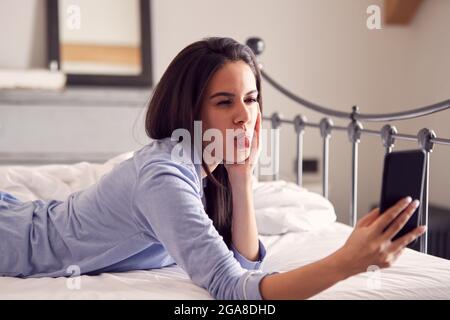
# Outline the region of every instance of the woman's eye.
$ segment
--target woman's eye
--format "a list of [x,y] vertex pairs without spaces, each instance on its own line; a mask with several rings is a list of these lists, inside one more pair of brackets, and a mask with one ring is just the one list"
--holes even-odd
[[232,104],[231,103],[231,101],[221,101],[217,103],[217,105],[221,105],[224,106]]
[[254,98],[250,98],[245,101],[248,103],[254,103],[258,101]]

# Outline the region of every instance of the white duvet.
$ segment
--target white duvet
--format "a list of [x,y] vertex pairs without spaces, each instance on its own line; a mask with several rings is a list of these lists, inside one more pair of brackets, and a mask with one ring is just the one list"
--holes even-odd
[[[265,271],[286,271],[309,263],[324,257],[340,247],[351,232],[351,227],[335,222],[336,217],[332,204],[321,196],[293,184],[282,181],[254,183],[255,212],[261,239],[267,248],[267,256],[261,268]],[[108,273],[95,276],[83,276],[75,278],[59,278],[21,279],[4,277],[0,279],[0,299],[212,299],[207,291],[195,285],[178,265],[165,268],[145,271],[135,271],[123,273]],[[358,275],[341,282],[317,295],[312,299],[450,299],[450,261],[422,254],[408,249],[392,268],[373,271]],[[130,157],[133,153],[127,153],[119,156],[103,164],[80,163],[73,165],[52,165],[36,167],[14,166],[0,167],[0,190],[12,193],[21,200],[48,199],[64,199],[72,192],[85,188],[95,182],[116,164]]]

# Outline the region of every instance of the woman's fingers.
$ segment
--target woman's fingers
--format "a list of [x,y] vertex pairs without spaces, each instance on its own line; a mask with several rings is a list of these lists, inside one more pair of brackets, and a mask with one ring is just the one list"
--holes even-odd
[[251,142],[251,149],[249,159],[250,164],[255,165],[258,160],[259,153],[260,149],[260,141],[261,121],[261,113],[258,109],[258,113],[255,125],[254,131],[253,138]]
[[255,126],[255,130],[257,142],[257,143],[258,148],[260,144],[260,140],[261,124],[261,116],[262,118],[261,112],[258,107],[258,113]]
[[384,233],[383,237],[387,240],[388,239],[392,239],[403,227],[408,221],[414,213],[418,207],[419,205],[419,201],[415,200],[402,212],[388,228]]
[[391,247],[390,249],[394,252],[396,252],[402,249],[412,242],[426,231],[426,227],[424,226],[419,226],[408,233],[399,238],[392,242]]
[[376,230],[380,233],[382,233],[397,216],[408,206],[411,201],[411,197],[407,197],[399,201],[393,206],[381,214],[380,218],[375,221],[373,225]]
[[379,213],[379,208],[375,208],[358,221],[356,227],[366,227],[371,225],[378,217],[380,212]]
[[255,165],[258,158],[257,156],[258,154],[258,144],[256,134],[255,132],[252,140],[250,149],[249,162],[251,165]]

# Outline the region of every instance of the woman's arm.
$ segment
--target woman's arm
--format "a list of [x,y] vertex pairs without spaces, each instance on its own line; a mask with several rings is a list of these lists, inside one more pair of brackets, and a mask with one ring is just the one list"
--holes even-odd
[[[269,275],[263,278],[260,284],[260,293],[264,299],[302,299],[307,298],[327,288],[349,276],[345,269],[340,262],[339,253],[337,253],[311,264],[288,272]],[[247,178],[240,176],[242,181],[229,179],[232,187],[233,203],[232,240],[235,247],[241,254],[250,260],[254,260],[258,259],[258,236],[254,211],[252,186],[251,177]]]
[[232,191],[232,238],[232,242],[234,246],[240,254],[250,261],[254,261],[259,259],[259,245],[253,198],[252,174],[259,157],[260,147],[261,117],[261,113],[258,109],[258,114],[254,130],[253,138],[251,142],[251,149],[249,158],[245,159],[245,163],[225,165]]
[[380,268],[390,267],[402,252],[404,248],[426,231],[422,225],[409,233],[394,241],[391,240],[406,223],[418,206],[418,202],[408,203],[412,200],[403,199],[380,216],[378,208],[374,210],[359,221],[356,227],[342,248],[329,256],[314,263],[283,273],[268,275],[260,281],[260,292],[263,299],[306,299],[330,287],[336,283],[353,275],[367,271],[370,266],[376,266]]
[[232,241],[233,245],[239,252],[242,256],[251,261],[255,261],[259,259],[259,248],[258,233],[256,223],[253,200],[252,179],[252,175],[242,174],[244,175],[229,176],[232,189],[232,208],[233,212],[232,221]]
[[290,271],[266,276],[260,281],[260,292],[263,299],[273,300],[276,299],[306,299],[330,287],[340,281],[345,279],[351,275],[341,262],[338,251],[335,253],[318,261]]
[[268,272],[243,269],[218,233],[211,220],[205,211],[200,196],[201,187],[198,183],[197,171],[190,166],[172,161],[156,160],[145,166],[140,171],[138,180],[133,191],[133,209],[134,219],[141,232],[141,239],[151,238],[157,240],[178,265],[185,270],[194,283],[206,289],[215,299],[261,299],[259,288],[260,281]]

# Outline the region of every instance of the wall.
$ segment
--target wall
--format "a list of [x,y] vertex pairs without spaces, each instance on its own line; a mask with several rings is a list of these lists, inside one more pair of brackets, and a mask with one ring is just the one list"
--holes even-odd
[[[415,106],[420,106],[448,99],[450,98],[450,39],[449,35],[450,29],[450,1],[442,0],[426,1],[411,27],[413,34],[411,53],[414,61],[414,73],[406,89],[409,94],[405,96],[404,105]],[[450,148],[440,145],[435,145],[431,158],[430,179],[430,201],[442,206],[450,207],[448,184],[450,180],[450,171],[448,167],[450,156]],[[434,129],[438,137],[450,138],[450,110],[443,113],[434,114],[422,119],[415,119],[404,124],[405,130],[416,134],[419,129],[425,127]]]
[[[140,31],[139,0],[98,0],[94,1],[86,0],[64,0],[59,7],[59,15],[66,18],[59,20],[60,29],[61,31],[60,36],[63,41],[69,43],[90,43],[98,45],[102,44],[109,45],[136,46],[140,45]],[[81,8],[80,21],[80,29],[72,29],[74,26],[68,27],[66,19],[72,17],[76,17],[78,13],[67,12],[71,4],[76,4]]]
[[[399,111],[449,98],[449,81],[445,79],[450,67],[448,34],[450,17],[449,0],[426,0],[414,22],[408,26],[383,26],[383,30],[368,30],[366,26],[366,8],[371,4],[383,5],[382,0],[324,0],[244,1],[232,0],[227,2],[206,0],[181,1],[173,0],[154,0],[152,4],[153,56],[154,79],[158,80],[175,54],[186,45],[205,36],[230,36],[244,42],[249,36],[259,36],[265,40],[266,50],[261,59],[265,70],[288,88],[311,101],[343,111],[350,111],[353,105],[359,106],[361,112],[368,113]],[[45,67],[45,49],[42,45],[45,38],[43,24],[43,2],[36,0],[3,0],[0,5],[0,41],[2,48],[0,55],[0,67]],[[330,170],[330,198],[335,205],[339,220],[348,222],[351,148],[345,133],[336,133],[331,139]],[[377,138],[364,136],[360,147],[359,180],[359,215],[365,214],[370,204],[378,202],[383,150]],[[289,119],[300,112],[312,121],[320,121],[320,116],[288,100],[266,85],[263,92],[265,113],[269,114],[278,110]],[[432,161],[432,201],[450,206],[444,187],[449,181],[445,167],[450,152],[435,149]],[[283,127],[282,134],[285,138],[281,149],[283,156],[281,177],[293,180],[294,138],[293,129]],[[418,128],[426,125],[435,128],[440,135],[450,137],[446,123],[450,116],[448,112],[413,124],[395,123],[403,131],[415,134]],[[305,136],[305,157],[321,157],[321,141],[317,132],[307,132]],[[131,120],[128,116],[122,131],[111,132],[111,140],[116,135],[131,135]],[[57,134],[48,121],[41,126],[51,134]],[[99,130],[108,130],[108,124],[99,122]],[[130,138],[129,149],[139,145]],[[43,108],[41,112],[51,115],[52,111]],[[366,127],[378,129],[381,125],[376,124]],[[338,124],[347,125],[346,121],[334,121]],[[99,116],[104,110],[94,110]],[[86,141],[86,149],[93,142]],[[400,143],[399,147],[412,147]]]
[[46,67],[46,18],[45,1],[41,0],[4,0],[0,2],[0,43],[1,47],[0,54],[0,68],[18,68],[23,69],[35,67]]

